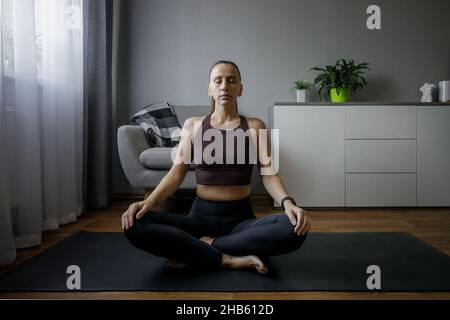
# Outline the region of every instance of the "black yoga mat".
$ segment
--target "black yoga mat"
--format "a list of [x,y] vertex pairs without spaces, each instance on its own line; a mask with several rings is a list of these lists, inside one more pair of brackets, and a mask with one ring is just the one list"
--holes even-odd
[[[255,270],[234,270],[226,269],[212,270],[195,268],[179,269],[166,269],[165,259],[148,254],[132,247],[122,233],[92,233],[83,231],[70,236],[17,268],[0,277],[0,291],[70,291],[66,284],[67,278],[72,275],[66,273],[68,265],[79,265],[81,291],[276,291],[450,291],[450,256],[436,249],[407,233],[322,233],[310,232],[302,248],[292,253],[266,259],[270,272],[265,275],[258,274]],[[380,267],[380,279],[381,289],[368,290],[367,279],[372,275],[366,272],[369,265],[376,265]]]

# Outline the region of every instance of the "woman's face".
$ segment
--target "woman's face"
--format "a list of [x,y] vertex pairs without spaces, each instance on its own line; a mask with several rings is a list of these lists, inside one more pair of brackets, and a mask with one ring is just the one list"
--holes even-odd
[[210,97],[213,97],[217,104],[224,106],[234,105],[238,97],[242,95],[243,87],[237,71],[232,64],[218,64],[212,69],[210,77],[210,82],[208,88],[208,93]]

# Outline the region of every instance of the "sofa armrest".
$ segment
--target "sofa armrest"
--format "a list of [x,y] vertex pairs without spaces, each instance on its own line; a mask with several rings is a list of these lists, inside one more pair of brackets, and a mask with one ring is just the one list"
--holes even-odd
[[139,159],[142,152],[150,147],[142,127],[134,125],[126,125],[118,127],[117,140],[119,156],[124,173],[132,186],[138,189],[142,188],[142,181],[143,172],[148,170],[145,166],[141,164]]

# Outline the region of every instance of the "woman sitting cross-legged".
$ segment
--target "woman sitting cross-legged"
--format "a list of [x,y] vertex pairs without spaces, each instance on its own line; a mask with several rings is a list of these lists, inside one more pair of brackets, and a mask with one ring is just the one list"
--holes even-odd
[[[175,160],[170,170],[153,191],[144,201],[132,203],[122,217],[122,228],[131,244],[140,249],[154,255],[167,258],[167,266],[177,268],[189,265],[216,268],[231,268],[235,269],[254,268],[260,273],[267,273],[267,268],[261,258],[285,254],[300,248],[305,240],[311,223],[306,211],[297,206],[294,199],[289,197],[280,178],[272,167],[272,160],[267,135],[260,135],[266,128],[264,122],[257,118],[244,117],[237,112],[237,98],[243,94],[240,71],[232,61],[218,61],[210,70],[208,93],[211,98],[211,113],[202,117],[193,117],[185,121]],[[190,160],[194,159],[197,183],[196,196],[190,212],[186,215],[158,212],[151,210],[156,203],[166,199],[176,191],[181,184],[191,164],[186,160],[186,154],[191,155]],[[285,213],[275,214],[256,219],[250,199],[250,182],[255,162],[258,167],[262,181],[269,194],[284,208]],[[243,132],[255,133],[246,135],[245,143],[237,143],[238,135]],[[219,161],[212,162],[204,157],[214,149],[210,156]],[[257,145],[256,161],[251,161],[254,149]],[[268,155],[269,161],[260,161],[263,154]],[[217,147],[223,146],[221,153]]]

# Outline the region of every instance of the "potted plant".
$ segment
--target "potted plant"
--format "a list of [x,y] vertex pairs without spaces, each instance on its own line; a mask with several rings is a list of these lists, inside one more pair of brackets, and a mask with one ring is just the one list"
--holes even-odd
[[323,72],[317,76],[314,81],[314,85],[319,85],[319,95],[322,102],[323,99],[322,92],[324,89],[329,91],[331,102],[348,102],[350,93],[362,88],[368,84],[362,76],[367,68],[369,71],[368,63],[355,64],[353,60],[339,59],[334,66],[329,65],[324,68],[315,67],[310,69]]
[[297,95],[297,102],[306,102],[306,91],[310,86],[311,88],[311,84],[303,80],[299,80],[294,82],[294,86],[292,87],[290,91],[292,92],[295,88]]

